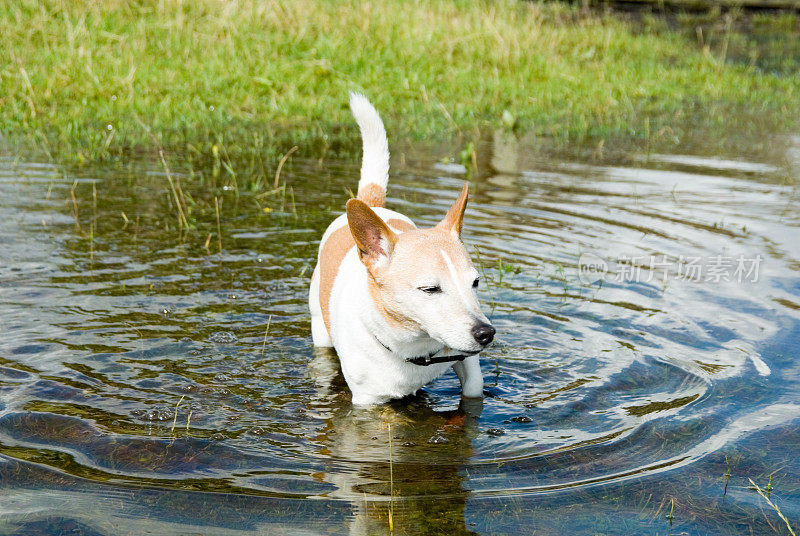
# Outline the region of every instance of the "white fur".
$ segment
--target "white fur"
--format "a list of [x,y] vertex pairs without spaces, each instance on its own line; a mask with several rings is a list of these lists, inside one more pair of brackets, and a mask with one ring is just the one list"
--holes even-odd
[[360,180],[358,186],[359,192],[368,184],[375,184],[385,191],[388,183],[389,159],[388,141],[383,123],[378,113],[366,97],[358,93],[350,93],[350,107],[360,129],[363,143],[363,155]]
[[[389,326],[374,305],[367,286],[367,271],[353,248],[345,257],[333,286],[330,303],[331,337],[340,359],[343,373],[353,395],[353,403],[357,405],[375,404],[412,394],[450,368],[453,363],[445,363],[422,366],[406,363],[405,358],[442,350],[443,345],[427,336],[398,331]],[[389,352],[378,340],[398,352]]]
[[464,306],[468,308],[472,305],[469,298],[470,298],[465,290],[463,281],[460,280],[454,265],[448,254],[443,249],[439,249],[442,256],[448,269],[449,274],[457,290],[459,296]]
[[453,363],[453,368],[457,375],[462,386],[462,393],[464,397],[473,398],[482,397],[483,391],[483,377],[481,373],[478,355],[473,355],[460,362]]
[[309,307],[311,315],[312,335],[314,346],[321,347],[332,347],[333,345],[329,335],[322,316],[321,305],[319,301],[319,296],[320,280],[318,272],[318,267],[315,267],[312,277],[309,294]]

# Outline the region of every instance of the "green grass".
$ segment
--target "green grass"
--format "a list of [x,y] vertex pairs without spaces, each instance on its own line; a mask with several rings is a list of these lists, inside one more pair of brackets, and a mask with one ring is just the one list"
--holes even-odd
[[210,151],[210,145],[222,142],[228,151],[259,152],[273,158],[298,144],[302,155],[357,148],[357,133],[346,106],[348,90],[363,90],[382,112],[392,138],[443,138],[473,132],[475,128],[510,126],[565,141],[605,138],[643,138],[699,116],[704,122],[723,126],[739,123],[738,110],[788,129],[797,126],[800,92],[797,76],[768,76],[749,68],[729,65],[669,30],[643,36],[611,16],[585,15],[566,5],[507,1],[446,1],[432,0],[235,2],[231,0],[94,1],[87,5],[77,0],[2,2],[0,24],[4,52],[0,57],[0,119],[5,137],[18,147],[42,147],[55,155],[86,161],[125,157],[131,150],[145,150],[155,146],[142,124],[146,124],[168,149]]

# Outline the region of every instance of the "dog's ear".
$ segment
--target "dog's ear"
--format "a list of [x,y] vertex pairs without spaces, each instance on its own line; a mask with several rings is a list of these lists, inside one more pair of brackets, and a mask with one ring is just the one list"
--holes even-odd
[[460,194],[458,198],[451,207],[443,220],[438,225],[438,227],[448,230],[460,237],[462,227],[463,217],[467,204],[469,189],[469,183],[465,182]]
[[346,205],[347,218],[349,227],[357,246],[360,259],[368,268],[380,268],[388,259],[391,255],[398,237],[368,205],[357,199],[350,199]]

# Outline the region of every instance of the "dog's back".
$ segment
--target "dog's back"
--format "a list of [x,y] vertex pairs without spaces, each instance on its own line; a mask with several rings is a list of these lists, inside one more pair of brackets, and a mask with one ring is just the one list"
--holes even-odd
[[[363,156],[357,198],[375,209],[376,213],[396,232],[403,232],[415,228],[414,224],[406,217],[396,212],[385,209],[386,192],[388,181],[389,160],[388,141],[383,123],[378,113],[365,96],[355,93],[350,94],[350,107],[360,129],[363,145]],[[312,338],[315,346],[332,346],[330,335],[330,301],[333,285],[343,260],[347,253],[356,246],[348,224],[345,213],[331,223],[324,234],[320,244],[318,262],[312,277],[309,300],[309,305],[312,317]]]

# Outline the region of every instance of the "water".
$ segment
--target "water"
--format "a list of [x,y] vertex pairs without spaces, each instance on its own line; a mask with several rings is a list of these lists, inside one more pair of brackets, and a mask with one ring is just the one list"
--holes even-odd
[[617,2],[613,4],[614,14],[622,16],[631,23],[634,30],[646,33],[658,32],[667,29],[680,33],[689,42],[693,42],[702,50],[723,62],[754,69],[766,74],[781,76],[796,76],[800,70],[800,18],[791,10],[777,10],[775,5],[766,5],[760,10],[753,5],[746,9],[731,6],[727,9],[717,4],[697,2],[692,5],[668,5],[656,2]]
[[[370,409],[353,409],[333,352],[313,349],[305,298],[319,238],[357,183],[357,162],[295,158],[281,171],[287,194],[233,189],[223,169],[217,177],[209,165],[201,179],[176,165],[194,229],[180,234],[168,181],[158,161],[144,159],[130,168],[71,174],[57,167],[4,157],[0,162],[0,532],[15,534],[257,534],[522,534],[770,534],[787,530],[775,511],[750,487],[749,477],[766,490],[771,475],[771,498],[796,528],[800,523],[800,405],[797,338],[800,333],[800,213],[797,209],[800,140],[779,138],[748,146],[748,158],[686,146],[683,154],[558,155],[499,132],[480,145],[464,236],[484,276],[479,295],[498,330],[497,342],[484,353],[485,403],[460,406],[458,380],[449,372],[412,399]],[[439,221],[470,171],[444,157],[458,153],[455,147],[396,148],[388,204],[426,226]],[[240,165],[239,184],[247,184],[247,165]],[[219,237],[214,197],[219,199]]]

